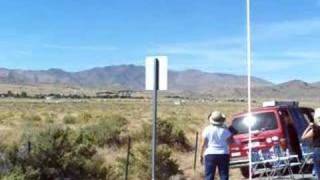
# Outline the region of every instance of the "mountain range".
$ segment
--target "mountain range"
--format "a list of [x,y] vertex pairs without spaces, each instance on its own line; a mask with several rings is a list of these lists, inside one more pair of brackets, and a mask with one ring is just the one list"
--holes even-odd
[[[3,84],[25,86],[36,86],[47,85],[64,86],[78,88],[111,90],[112,89],[127,89],[139,91],[144,90],[145,78],[145,69],[143,66],[129,65],[120,65],[116,66],[99,67],[77,72],[68,72],[60,69],[38,70],[30,70],[12,69],[0,68],[0,85]],[[168,89],[172,92],[183,92],[206,93],[214,94],[218,96],[246,97],[247,78],[246,76],[218,73],[212,73],[195,70],[173,71],[171,69],[168,73]],[[310,83],[298,80],[294,80],[279,84],[275,84],[269,81],[256,77],[252,77],[253,96],[254,95],[261,97],[281,97],[285,98],[298,97],[313,97],[320,93],[320,82]]]

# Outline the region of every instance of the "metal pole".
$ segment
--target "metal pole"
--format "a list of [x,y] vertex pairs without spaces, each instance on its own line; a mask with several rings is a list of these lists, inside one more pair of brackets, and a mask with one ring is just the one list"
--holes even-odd
[[155,59],[154,66],[154,80],[153,99],[153,116],[152,135],[152,180],[155,180],[156,178],[156,157],[157,133],[157,94],[159,87],[159,63],[158,59]]
[[127,156],[126,165],[125,176],[125,180],[128,180],[128,173],[129,169],[130,157],[131,141],[131,139],[132,138],[128,137],[128,143]]
[[194,162],[194,166],[193,167],[195,173],[196,167],[197,158],[198,144],[198,134],[200,133],[196,132],[196,140],[195,147]]
[[251,110],[251,36],[250,17],[250,0],[246,0],[246,20],[247,38],[247,70],[248,92],[248,115],[249,127],[248,132],[249,130],[249,142],[248,146],[249,150],[248,152],[249,164],[249,179],[251,180],[252,178],[252,158],[251,160],[252,152],[252,141],[251,134],[252,136],[251,127],[252,123]]

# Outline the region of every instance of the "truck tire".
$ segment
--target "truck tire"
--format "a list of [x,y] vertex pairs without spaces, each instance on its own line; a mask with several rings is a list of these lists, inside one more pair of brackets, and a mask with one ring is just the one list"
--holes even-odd
[[249,170],[248,169],[250,168],[246,167],[244,167],[240,168],[240,169],[242,176],[246,178],[247,180],[249,177]]
[[[240,169],[242,176],[246,178],[247,180],[249,177],[249,170],[248,169],[250,168],[246,167],[244,167],[240,168]],[[254,178],[258,177],[258,175],[253,175],[252,178]]]

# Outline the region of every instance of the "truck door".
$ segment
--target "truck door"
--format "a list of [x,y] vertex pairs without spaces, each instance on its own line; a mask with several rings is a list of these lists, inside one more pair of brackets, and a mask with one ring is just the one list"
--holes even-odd
[[300,142],[299,131],[296,124],[295,116],[291,110],[290,109],[281,109],[279,113],[280,113],[280,117],[282,122],[284,131],[286,136],[286,139],[289,151],[294,154],[296,154],[300,157],[302,157],[302,154],[300,146]]
[[301,113],[301,109],[299,108],[290,108],[289,111],[297,131],[299,140],[300,142],[301,138],[301,137],[305,129],[308,127],[309,123],[307,119],[306,120],[304,114]]

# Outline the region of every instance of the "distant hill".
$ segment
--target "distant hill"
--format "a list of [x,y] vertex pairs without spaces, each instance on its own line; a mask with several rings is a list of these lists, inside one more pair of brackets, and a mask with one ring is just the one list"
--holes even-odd
[[[78,72],[68,72],[58,69],[53,69],[37,71],[31,70],[18,70],[0,69],[0,83],[10,84],[29,85],[53,84],[90,88],[101,88],[108,89],[117,88],[137,90],[143,90],[145,81],[145,70],[143,66],[127,65],[121,65],[119,66],[111,66],[95,68]],[[215,88],[228,87],[238,88],[246,86],[246,77],[228,74],[202,72],[198,70],[188,70],[184,71],[169,71],[169,89],[173,91],[187,91],[204,92]],[[259,78],[253,78],[253,86],[270,86],[272,83]]]
[[312,88],[312,85],[306,82],[299,80],[293,80],[283,83],[277,85],[278,88]]
[[320,82],[316,82],[312,83],[312,85],[316,87],[320,87]]
[[[99,67],[77,72],[67,72],[60,69],[38,70],[30,70],[10,69],[0,68],[0,91],[5,91],[16,86],[20,90],[30,88],[34,90],[38,87],[38,93],[42,90],[50,93],[50,86],[54,92],[65,90],[64,92],[89,92],[92,94],[98,90],[104,90],[127,89],[140,91],[144,90],[145,76],[145,70],[143,66],[127,65],[121,65],[117,66],[113,66]],[[247,77],[237,75],[218,73],[212,73],[195,70],[187,70],[183,71],[169,71],[169,92],[187,95],[196,94],[204,94],[208,96],[230,98],[247,98]],[[296,99],[305,99],[320,100],[320,81],[315,83],[309,83],[299,80],[294,80],[279,84],[275,84],[260,78],[252,77],[252,94],[253,98]]]
[[316,101],[320,100],[320,87],[315,84],[308,83],[300,80],[293,80],[287,82],[272,86],[263,88],[255,88],[253,89],[253,93],[256,97],[273,98],[296,99],[309,99],[316,100]]

